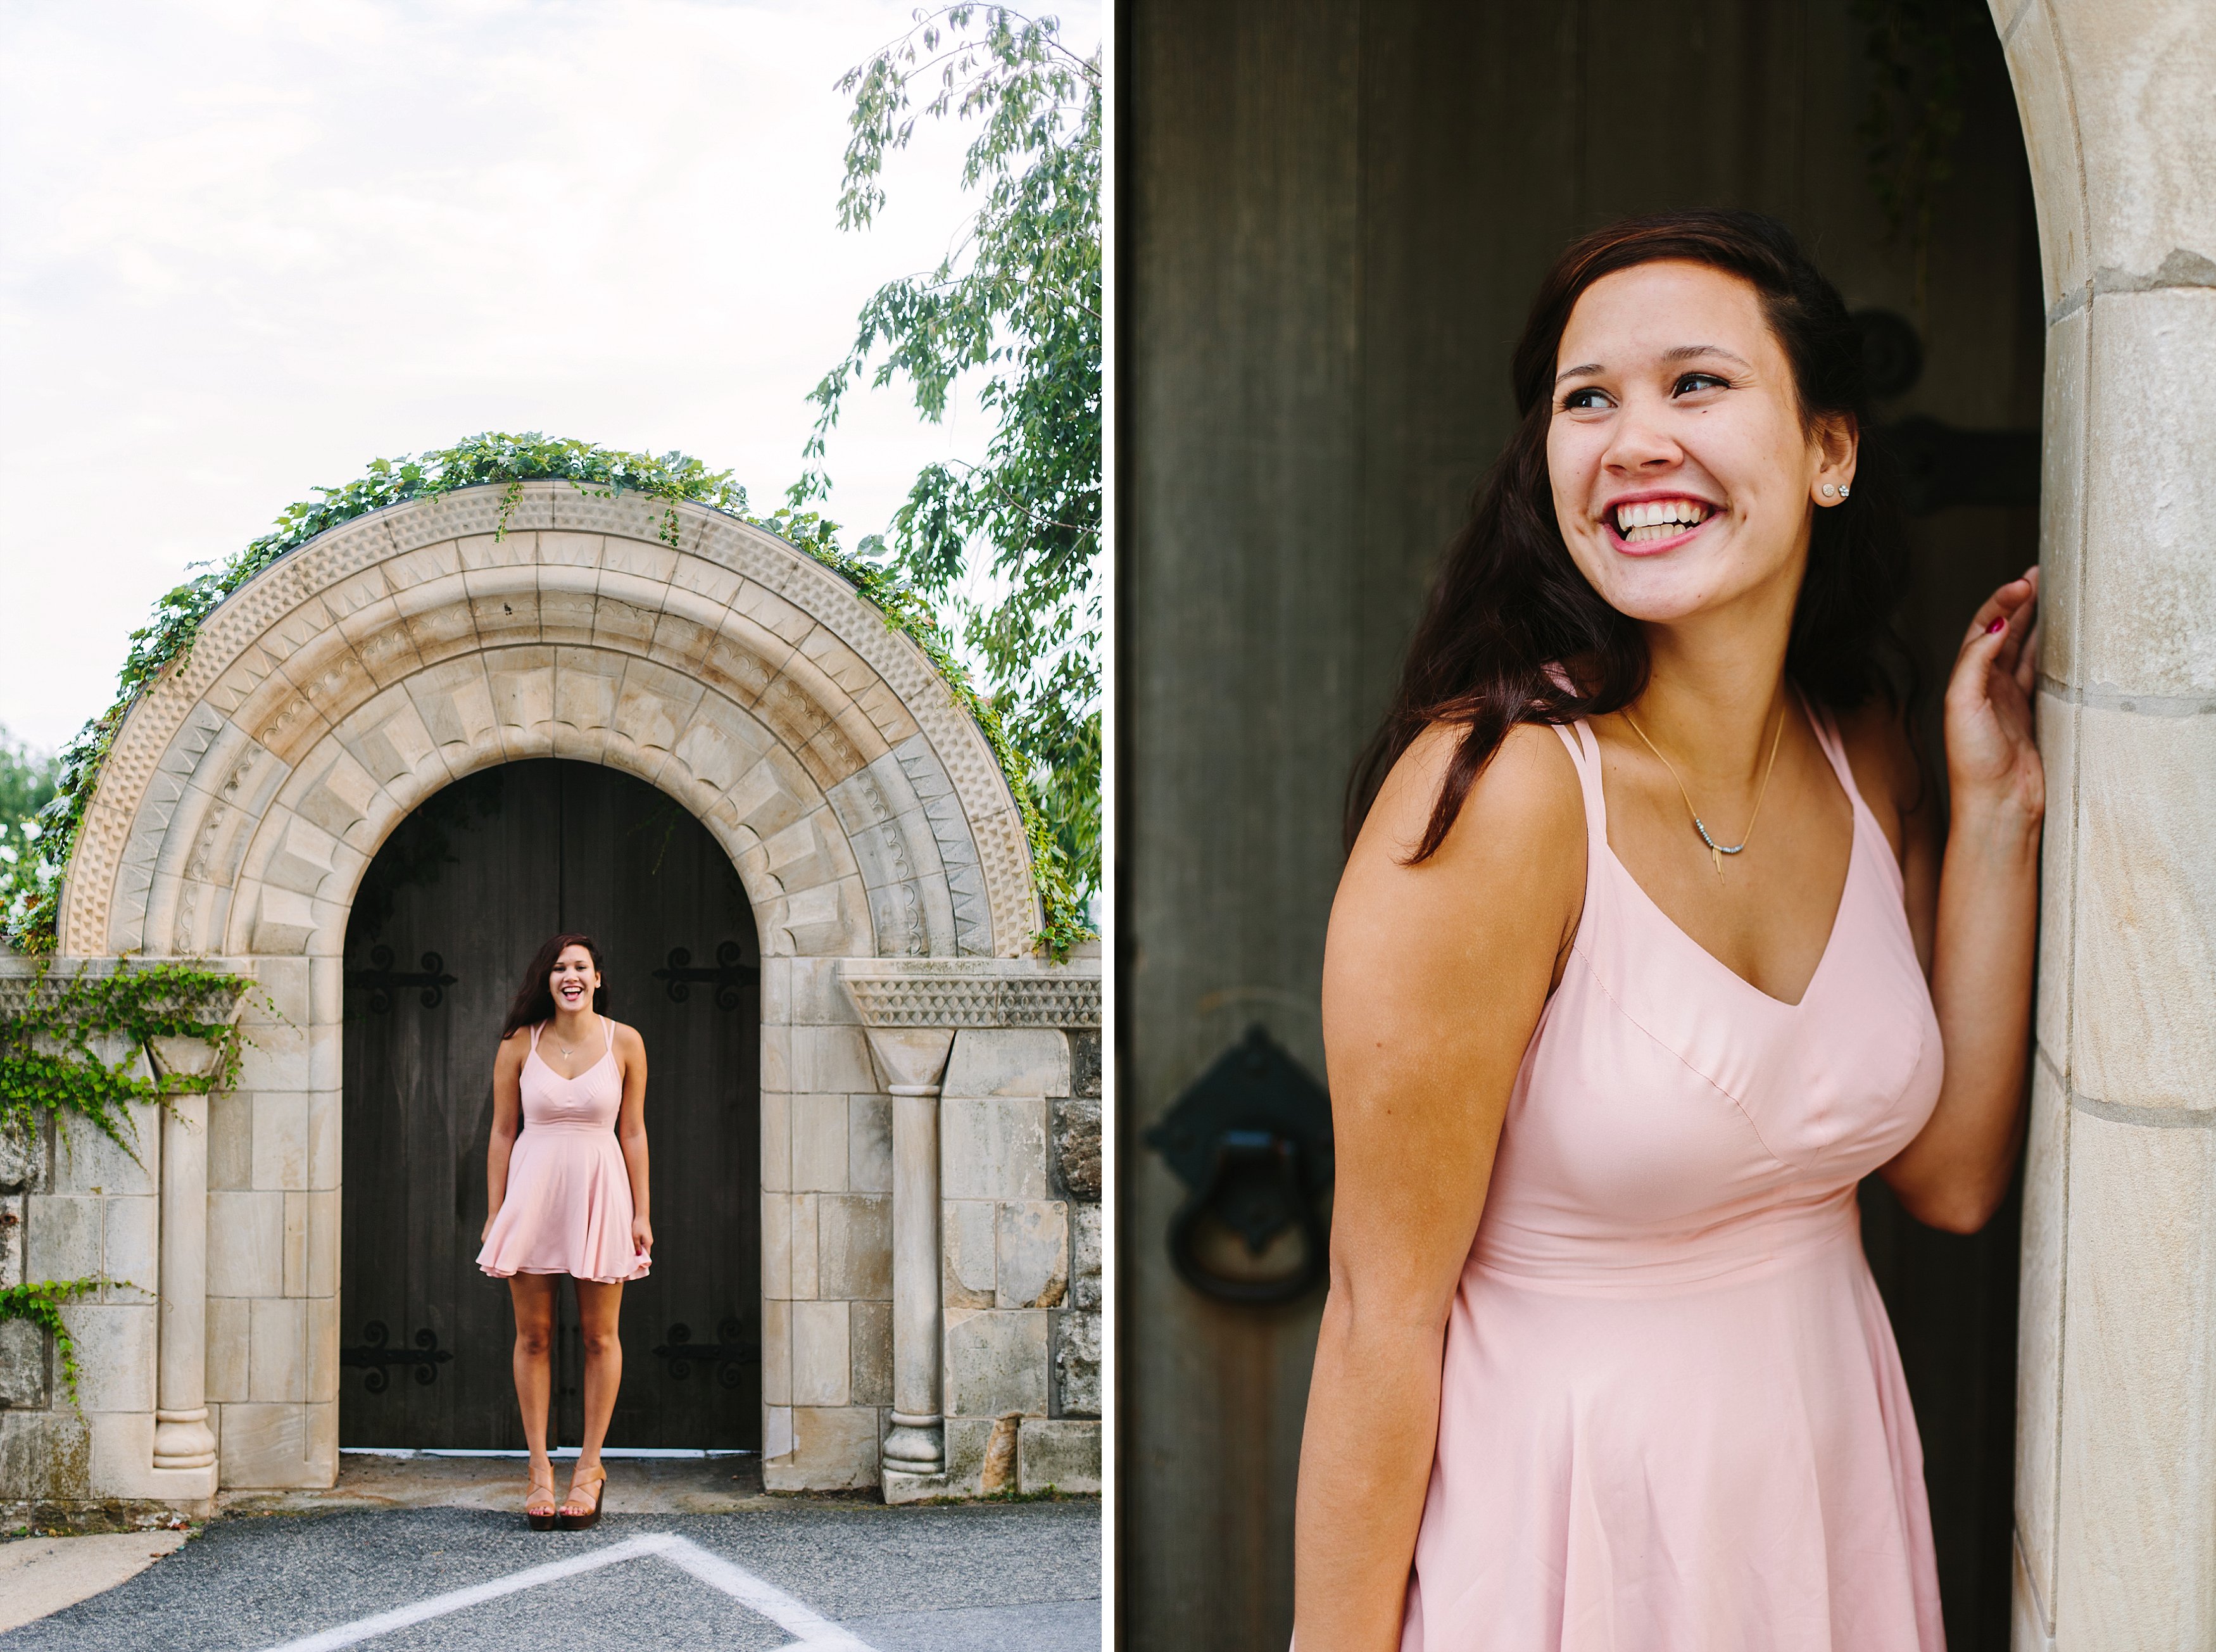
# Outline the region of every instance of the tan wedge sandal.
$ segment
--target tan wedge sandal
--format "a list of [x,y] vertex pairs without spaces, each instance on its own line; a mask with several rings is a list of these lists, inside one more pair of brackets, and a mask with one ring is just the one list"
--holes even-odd
[[[582,1472],[574,1475],[569,1495],[564,1500],[558,1515],[558,1527],[563,1530],[583,1530],[594,1526],[600,1519],[606,1478],[605,1468],[596,1466],[589,1477]],[[581,1501],[581,1487],[588,1485],[592,1491],[592,1501],[585,1513],[571,1513],[572,1507]]]
[[553,1471],[550,1464],[543,1477],[535,1474],[531,1476],[525,1502],[525,1512],[529,1528],[534,1531],[545,1531],[556,1529],[559,1509],[555,1496]]

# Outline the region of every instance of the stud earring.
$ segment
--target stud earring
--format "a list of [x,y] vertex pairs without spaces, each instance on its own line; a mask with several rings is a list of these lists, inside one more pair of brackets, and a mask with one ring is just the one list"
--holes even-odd
[[1834,496],[1838,490],[1833,484],[1826,484],[1822,485],[1820,491],[1823,496],[1827,498]]
[[1849,487],[1843,485],[1838,489],[1838,496],[1843,501],[1850,496],[1850,490]]

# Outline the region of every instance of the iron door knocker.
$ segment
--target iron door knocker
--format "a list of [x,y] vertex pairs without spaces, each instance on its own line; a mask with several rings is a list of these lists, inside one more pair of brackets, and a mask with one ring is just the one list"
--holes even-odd
[[[1328,1226],[1320,1205],[1332,1181],[1331,1125],[1327,1096],[1320,1086],[1257,1024],[1192,1085],[1146,1137],[1191,1189],[1169,1224],[1168,1248],[1174,1268],[1189,1286],[1217,1300],[1249,1306],[1276,1306],[1299,1299],[1323,1280],[1328,1264]],[[1302,1242],[1300,1262],[1287,1272],[1261,1278],[1231,1274],[1208,1265],[1198,1242],[1210,1220],[1237,1234],[1256,1258],[1288,1227],[1297,1227]]]

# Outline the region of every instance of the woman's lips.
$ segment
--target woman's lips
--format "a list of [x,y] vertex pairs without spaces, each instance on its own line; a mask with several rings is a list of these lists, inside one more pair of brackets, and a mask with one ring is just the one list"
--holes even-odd
[[1711,515],[1701,522],[1690,527],[1683,533],[1668,538],[1634,543],[1627,541],[1617,530],[1611,513],[1604,521],[1604,527],[1613,548],[1621,554],[1635,558],[1651,557],[1668,552],[1683,545],[1717,519],[1717,515]]

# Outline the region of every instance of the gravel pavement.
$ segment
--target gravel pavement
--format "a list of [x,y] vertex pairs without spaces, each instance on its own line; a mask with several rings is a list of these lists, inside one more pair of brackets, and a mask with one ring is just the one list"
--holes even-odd
[[[779,1500],[777,1506],[716,1514],[611,1513],[591,1532],[532,1533],[514,1513],[445,1506],[221,1517],[175,1553],[119,1587],[0,1637],[0,1652],[162,1652],[169,1648],[258,1652],[311,1639],[319,1652],[353,1644],[385,1652],[512,1649],[768,1649],[791,1646],[908,1652],[1004,1647],[1025,1652],[1095,1652],[1101,1646],[1099,1504],[1092,1501],[933,1507]],[[363,1637],[366,1620],[468,1589],[507,1592]],[[526,1587],[502,1584],[539,1567],[563,1572]],[[637,1551],[595,1565],[594,1556],[628,1541]]]

